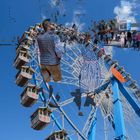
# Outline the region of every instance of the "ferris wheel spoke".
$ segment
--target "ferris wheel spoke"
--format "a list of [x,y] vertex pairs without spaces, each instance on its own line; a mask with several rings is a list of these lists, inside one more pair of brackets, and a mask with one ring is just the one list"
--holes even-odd
[[73,83],[77,83],[77,78],[70,77],[66,76],[63,76],[62,82],[68,82]]
[[[65,106],[73,102],[74,98],[73,96],[72,98],[70,98],[64,101],[59,103],[61,107]],[[87,96],[87,93],[82,93],[81,95],[81,99],[82,98]]]
[[77,82],[75,83],[68,80],[64,80],[66,81],[61,81],[61,84],[68,86],[68,85],[71,86],[71,85],[74,86],[79,86]]
[[[79,56],[77,55],[81,54],[81,51],[79,47],[74,45],[75,46],[69,47],[67,48],[72,51],[75,55],[75,56]],[[77,45],[78,45],[78,44],[77,43]]]
[[87,119],[87,120],[82,130],[82,133],[87,137],[89,132],[91,128],[92,123],[94,120],[95,118],[96,120],[96,116],[94,115],[96,111],[96,108],[94,107],[92,107]]
[[62,69],[62,74],[67,75],[69,76],[62,76],[66,78],[66,77],[70,77],[74,78],[78,79],[77,78],[74,74],[69,72],[68,70]]

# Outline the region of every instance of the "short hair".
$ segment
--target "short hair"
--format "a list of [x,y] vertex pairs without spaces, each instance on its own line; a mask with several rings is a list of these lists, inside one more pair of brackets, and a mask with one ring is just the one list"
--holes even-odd
[[50,19],[45,19],[44,21],[43,19],[42,25],[45,30],[46,26],[50,21]]

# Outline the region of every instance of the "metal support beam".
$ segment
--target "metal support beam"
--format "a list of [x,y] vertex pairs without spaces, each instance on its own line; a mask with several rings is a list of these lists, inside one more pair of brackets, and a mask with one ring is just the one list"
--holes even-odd
[[114,77],[112,80],[112,88],[114,99],[114,103],[113,101],[114,107],[114,114],[115,130],[115,140],[127,140],[126,135],[126,133],[124,121],[123,111],[121,98],[119,92],[120,92],[119,89],[117,81]]
[[51,117],[54,121],[58,128],[58,129],[62,130],[62,126],[60,124],[57,120],[56,118],[53,114],[52,112]]
[[96,116],[97,112],[97,108],[94,114],[94,119],[92,123],[90,131],[88,136],[88,140],[96,140],[96,137],[95,139],[96,135],[95,136],[96,132],[96,127],[97,117]]
[[140,106],[136,100],[135,101],[132,95],[135,93],[131,93],[123,84],[118,81],[119,88],[122,93],[127,100],[130,104],[131,106],[139,117],[140,117]]
[[17,46],[17,44],[15,43],[0,43],[0,46]]
[[99,94],[100,92],[105,91],[110,83],[110,80],[106,82],[98,88],[96,89],[95,90],[93,93]]

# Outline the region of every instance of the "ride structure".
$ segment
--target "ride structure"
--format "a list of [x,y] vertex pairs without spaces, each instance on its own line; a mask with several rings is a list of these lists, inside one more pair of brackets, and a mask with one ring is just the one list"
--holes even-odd
[[[110,55],[106,55],[100,48],[91,41],[88,35],[84,33],[80,33],[73,28],[67,27],[50,22],[52,32],[60,37],[61,45],[63,44],[65,52],[64,57],[62,57],[61,63],[63,78],[61,82],[57,83],[51,82],[49,86],[44,80],[41,74],[40,69],[39,51],[38,46],[36,43],[36,38],[39,34],[43,32],[42,24],[36,24],[35,26],[31,26],[28,31],[24,33],[17,47],[16,52],[17,56],[14,62],[14,66],[19,70],[18,74],[16,76],[16,83],[18,86],[25,87],[25,89],[21,95],[21,104],[26,107],[30,107],[39,102],[42,106],[37,109],[31,116],[31,125],[33,129],[37,130],[41,130],[53,122],[53,130],[50,136],[45,140],[67,140],[76,139],[91,140],[95,140],[97,135],[98,111],[100,107],[104,120],[104,134],[103,139],[108,140],[108,135],[106,130],[107,124],[111,124],[112,129],[115,133],[112,139],[117,140],[126,140],[130,138],[126,130],[125,111],[124,107],[131,110],[130,115],[130,119],[132,117],[134,112],[140,118],[140,108],[139,104],[140,98],[140,91],[138,86],[135,81],[131,78],[130,74],[126,73],[123,67],[119,66],[118,62],[113,60]],[[78,123],[75,124],[70,113],[68,116],[68,109],[66,112],[65,106],[74,106],[70,104],[78,98],[78,103],[76,104],[81,104],[81,99],[86,98],[85,105],[88,104],[88,112],[83,126],[78,126]],[[74,97],[68,98],[68,94],[61,103],[60,100],[61,96],[55,94],[55,87],[57,91],[61,85],[73,86],[73,85],[78,87],[81,89],[76,91],[76,94],[73,93]],[[88,53],[81,56],[81,48],[84,48]],[[51,102],[48,100],[50,92],[52,95],[52,100]],[[79,116],[83,118],[82,112],[79,112]],[[75,45],[76,44],[82,44],[80,48]],[[109,75],[102,77],[102,73]],[[89,72],[94,69],[95,74],[91,72]],[[95,78],[95,81],[92,81],[92,78]],[[83,90],[85,92],[80,92]]]

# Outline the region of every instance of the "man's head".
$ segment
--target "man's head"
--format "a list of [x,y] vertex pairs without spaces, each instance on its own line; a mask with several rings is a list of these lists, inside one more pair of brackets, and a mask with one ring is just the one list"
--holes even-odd
[[50,22],[49,24],[50,20],[51,19],[45,19],[42,23],[42,25],[45,31],[51,30],[50,29]]

